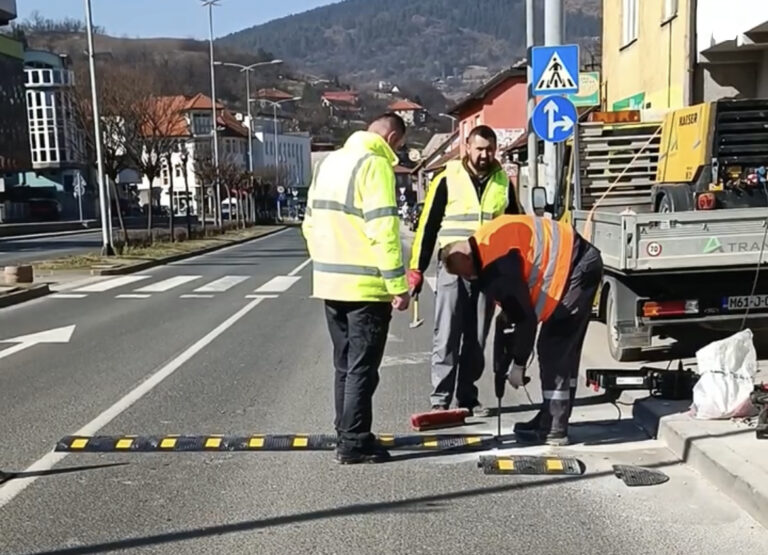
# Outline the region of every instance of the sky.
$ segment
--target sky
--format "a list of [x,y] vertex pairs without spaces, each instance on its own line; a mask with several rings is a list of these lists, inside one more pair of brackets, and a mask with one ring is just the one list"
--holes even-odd
[[[200,0],[91,0],[94,25],[105,27],[108,34],[119,37],[161,37],[208,38],[208,24],[207,9],[200,8]],[[214,35],[218,37],[274,19],[332,3],[339,0],[220,0],[220,6],[214,8]],[[36,10],[49,19],[84,18],[84,0],[17,0],[18,19],[23,20]]]

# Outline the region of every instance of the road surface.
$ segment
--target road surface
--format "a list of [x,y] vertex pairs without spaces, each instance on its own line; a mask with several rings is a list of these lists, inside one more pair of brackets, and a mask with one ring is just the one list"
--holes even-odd
[[[398,454],[393,462],[380,465],[338,466],[329,452],[110,454],[51,454],[56,440],[72,433],[101,434],[328,433],[332,428],[332,376],[329,341],[320,302],[310,299],[310,268],[298,230],[290,229],[273,236],[133,276],[98,279],[53,296],[0,311],[0,340],[58,328],[42,339],[61,343],[0,343],[0,469],[20,474],[0,486],[0,553],[99,553],[137,548],[146,553],[350,553],[635,553],[764,554],[768,533],[727,498],[631,424],[629,407],[592,404],[585,398],[575,410],[574,444],[558,452],[579,457],[587,467],[584,476],[485,476],[476,466],[477,454]],[[431,293],[426,287],[421,303],[427,323],[410,331],[406,314],[395,315],[375,403],[375,429],[379,432],[408,433],[408,415],[428,408]],[[629,489],[611,473],[611,465],[619,463],[654,465],[671,477],[665,485]],[[514,422],[534,414],[523,391],[506,396],[502,433],[509,433]],[[587,340],[584,365],[610,364],[601,327],[595,323]],[[472,419],[472,425],[455,431],[495,433],[495,419]],[[546,448],[510,446],[508,453],[543,454]],[[483,400],[492,404],[492,381],[487,374],[482,381]],[[535,381],[528,388],[534,402],[540,398]]]
[[81,254],[89,252],[98,252],[102,244],[101,235],[101,229],[87,232],[72,234],[71,233],[50,235],[46,234],[38,237],[5,239],[0,237],[0,266],[34,262],[62,256]]

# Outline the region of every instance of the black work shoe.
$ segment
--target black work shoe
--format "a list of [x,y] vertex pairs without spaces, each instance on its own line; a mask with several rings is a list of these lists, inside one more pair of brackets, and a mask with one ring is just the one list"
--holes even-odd
[[336,451],[336,461],[340,464],[380,463],[390,460],[391,456],[388,450],[378,445],[365,449],[345,449]]
[[449,410],[447,405],[437,404],[433,404],[431,408],[432,413],[433,412]]
[[528,421],[524,422],[518,422],[514,424],[513,430],[515,434],[520,433],[527,433],[529,434],[541,429],[542,427],[542,413],[538,412],[534,418]]
[[537,430],[523,431],[515,430],[515,438],[517,443],[529,445],[539,445],[544,444],[554,446],[564,446],[569,444],[569,439],[566,432],[549,431],[538,429]]
[[482,418],[490,416],[491,412],[488,408],[479,403],[478,404],[467,410],[469,410],[470,415]]

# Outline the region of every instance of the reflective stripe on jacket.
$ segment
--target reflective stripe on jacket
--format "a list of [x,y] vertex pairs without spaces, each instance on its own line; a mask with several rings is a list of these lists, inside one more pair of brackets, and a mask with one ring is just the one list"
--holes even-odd
[[442,224],[438,236],[438,243],[441,248],[452,242],[466,239],[483,224],[504,213],[508,203],[509,179],[504,170],[500,167],[491,175],[480,200],[469,175],[461,161],[451,161],[446,165],[445,173],[448,195],[448,199]]
[[[523,270],[523,279],[526,283],[529,291],[531,303],[539,322],[546,321],[552,314],[559,302],[566,287],[571,268],[575,234],[573,229],[569,224],[528,215],[512,216],[504,215],[481,227],[473,236],[472,244],[478,258],[481,271],[494,267],[503,268],[503,259],[512,251],[516,251],[522,260]],[[509,276],[510,281],[517,276]]]
[[359,130],[347,140],[343,148],[330,154],[316,166],[312,184],[308,193],[307,209],[302,227],[313,264],[313,296],[322,299],[346,301],[388,301],[395,295],[407,292],[400,239],[399,220],[396,207],[394,166],[398,158],[380,135]]

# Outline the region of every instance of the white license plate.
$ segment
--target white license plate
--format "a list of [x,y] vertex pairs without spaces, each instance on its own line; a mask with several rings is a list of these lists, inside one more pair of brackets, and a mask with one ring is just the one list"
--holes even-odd
[[723,300],[722,307],[727,310],[732,311],[746,310],[747,308],[751,309],[768,309],[768,295],[756,295],[752,296],[737,296],[725,297]]

